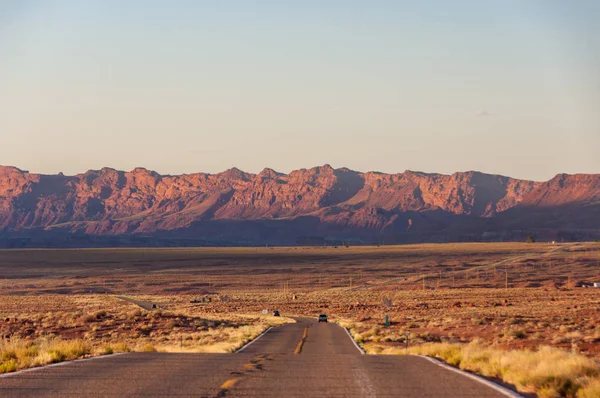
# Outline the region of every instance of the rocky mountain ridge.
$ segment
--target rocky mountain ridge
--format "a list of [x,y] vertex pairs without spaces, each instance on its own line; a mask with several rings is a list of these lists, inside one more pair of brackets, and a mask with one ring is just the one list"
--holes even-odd
[[235,168],[216,174],[198,173],[169,176],[139,167],[128,172],[105,168],[71,176],[34,174],[8,166],[0,166],[0,240],[6,245],[29,245],[41,239],[51,245],[74,236],[144,236],[148,239],[197,240],[199,244],[291,244],[316,241],[341,240],[363,243],[439,241],[491,239],[518,239],[528,231],[552,238],[562,233],[576,234],[576,238],[593,238],[600,228],[600,174],[561,175],[546,182],[535,182],[471,171],[444,175],[407,171],[396,174],[372,172],[361,173],[344,168],[336,169],[325,165],[283,174],[267,168],[257,174],[247,173]]

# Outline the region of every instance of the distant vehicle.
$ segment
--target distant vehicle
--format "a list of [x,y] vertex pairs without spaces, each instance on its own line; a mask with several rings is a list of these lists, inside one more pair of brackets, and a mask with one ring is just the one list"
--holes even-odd
[[157,307],[157,306],[154,302],[151,307],[152,309],[156,309]]
[[278,310],[274,310],[272,314],[274,316],[278,317],[280,316],[280,312]]
[[320,314],[318,317],[318,323],[323,322],[327,323],[328,321],[327,315],[325,314]]

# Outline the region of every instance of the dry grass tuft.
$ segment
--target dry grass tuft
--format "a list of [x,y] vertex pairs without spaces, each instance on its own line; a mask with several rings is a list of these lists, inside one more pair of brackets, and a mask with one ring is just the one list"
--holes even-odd
[[163,352],[185,352],[208,353],[233,353],[246,344],[257,337],[270,326],[285,324],[293,320],[283,317],[277,318],[267,317],[256,319],[252,324],[236,327],[225,327],[217,328],[192,335],[186,339],[182,339],[180,344],[174,344],[158,345],[157,350]]
[[21,369],[85,357],[91,353],[91,349],[89,344],[79,339],[73,340],[63,340],[56,338],[46,338],[32,341],[18,340],[18,339],[10,341],[4,340],[0,341],[0,373],[12,372]]
[[577,391],[577,397],[580,398],[595,398],[600,397],[600,380],[592,380],[584,387]]
[[[477,341],[467,344],[429,343],[409,348],[408,353],[437,357],[452,365],[487,377],[498,378],[513,385],[521,392],[534,392],[540,397],[560,397],[564,396],[597,397],[600,389],[599,368],[598,363],[592,359],[578,354],[571,353],[554,347],[544,346],[535,351],[525,350],[505,351],[488,347]],[[403,353],[403,350],[387,350],[383,349],[382,353]]]
[[131,348],[126,344],[122,342],[113,343],[101,346],[95,349],[94,352],[97,355],[108,355],[116,353],[130,352]]
[[154,345],[150,343],[147,343],[137,349],[136,351],[141,352],[156,352],[157,350]]

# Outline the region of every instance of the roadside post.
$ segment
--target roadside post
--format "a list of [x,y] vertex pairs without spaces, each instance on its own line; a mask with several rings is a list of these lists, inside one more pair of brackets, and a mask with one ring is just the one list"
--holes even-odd
[[389,316],[387,315],[385,315],[385,326],[386,328],[389,327]]

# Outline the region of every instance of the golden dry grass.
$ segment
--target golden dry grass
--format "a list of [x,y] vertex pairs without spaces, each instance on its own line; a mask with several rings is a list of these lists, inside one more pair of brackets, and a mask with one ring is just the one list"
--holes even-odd
[[[104,295],[82,296],[0,296],[1,319],[0,332],[3,338],[1,347],[0,368],[4,372],[93,355],[101,355],[130,351],[152,352],[156,351],[175,352],[233,352],[271,326],[291,322],[289,318],[258,314],[239,314],[232,312],[226,314],[204,313],[198,307],[186,302],[172,302],[171,298],[159,296],[140,296],[139,300],[149,299],[153,302],[164,303],[159,310],[147,311],[134,304]],[[79,351],[75,350],[78,344],[83,348]]]
[[179,344],[176,343],[158,344],[156,346],[157,351],[166,352],[187,352],[210,353],[230,353],[234,352],[250,341],[254,339],[271,326],[276,326],[295,321],[286,317],[274,317],[267,315],[228,314],[218,315],[218,318],[227,318],[231,321],[235,320],[244,322],[239,326],[219,327],[196,333],[192,333],[184,335],[179,335]]
[[[600,370],[598,362],[582,355],[567,352],[553,347],[543,346],[536,350],[515,350],[507,351],[491,348],[476,341],[467,344],[429,343],[410,348],[408,352],[412,354],[426,355],[439,358],[452,365],[488,377],[497,378],[515,386],[519,391],[536,393],[539,397],[552,398],[550,397],[587,396],[597,390]],[[395,353],[402,354],[403,350],[388,349],[384,353]]]
[[[425,355],[439,358],[451,365],[486,377],[498,379],[512,385],[521,392],[534,393],[540,397],[597,397],[600,385],[600,362],[596,359],[555,347],[541,345],[533,349],[502,349],[497,346],[490,346],[478,338],[468,343],[425,342],[409,330],[397,335],[382,327],[373,327],[369,329],[363,324],[345,318],[337,322],[349,329],[354,338],[368,354],[392,355],[407,354]],[[390,337],[397,339],[394,344],[390,344]],[[404,345],[408,336],[409,346]]]
[[92,351],[90,344],[81,340],[64,340],[56,338],[47,338],[27,341],[16,339],[9,341],[4,340],[0,341],[0,373],[5,373],[15,371],[20,369],[38,366],[80,358],[90,355]]
[[586,385],[577,391],[577,397],[580,398],[595,398],[600,397],[600,380],[592,380]]

